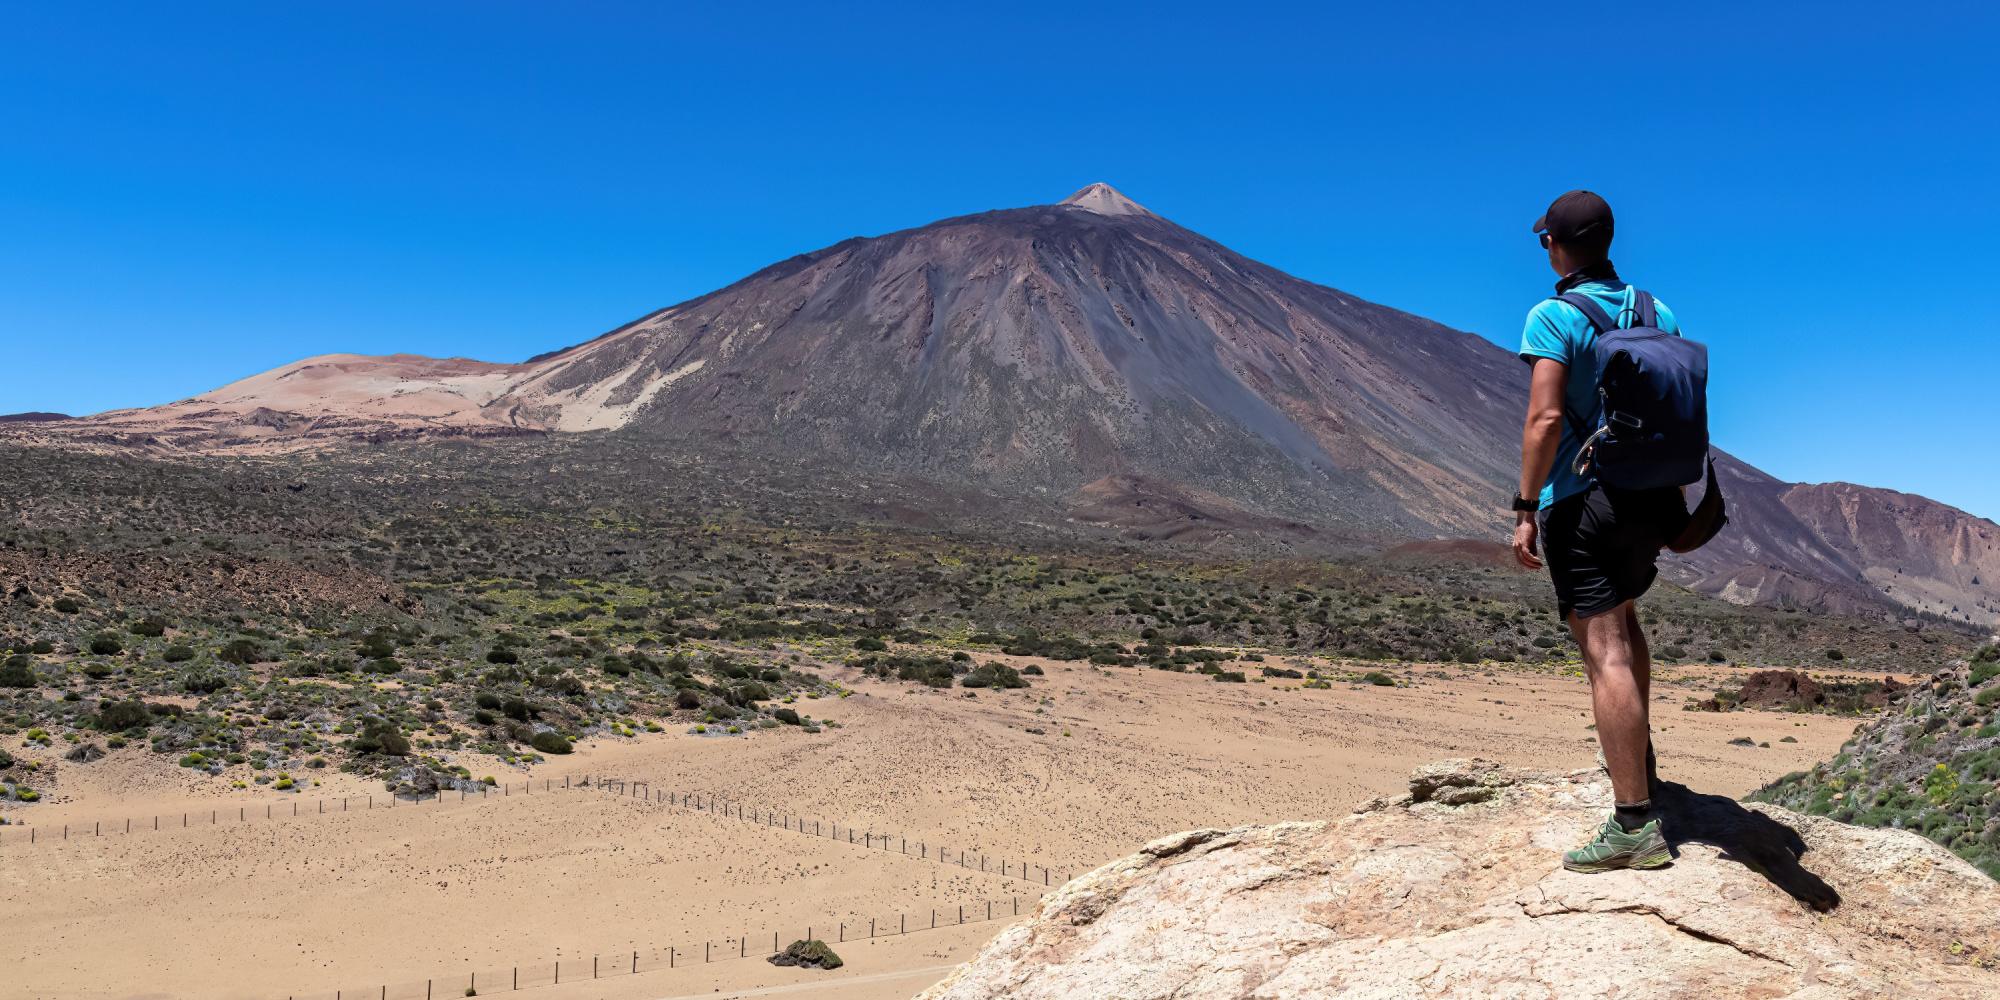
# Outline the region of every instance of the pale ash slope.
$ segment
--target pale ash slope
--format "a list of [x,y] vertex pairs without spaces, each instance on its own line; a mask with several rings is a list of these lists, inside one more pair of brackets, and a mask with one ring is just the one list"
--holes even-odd
[[919,1000],[1068,1000],[1079,997],[1161,1000],[1183,997],[1325,1000],[1352,998],[1641,996],[1680,1000],[1725,996],[1830,1000],[1914,996],[1971,1000],[2000,994],[1994,959],[2000,952],[2000,886],[1943,849],[1907,832],[1861,829],[1768,806],[1744,807],[1673,784],[1669,811],[1685,839],[1667,870],[1589,876],[1564,872],[1556,858],[1603,818],[1610,790],[1594,772],[1560,777],[1455,760],[1417,771],[1409,795],[1335,821],[1196,831],[1170,837],[1070,882]]

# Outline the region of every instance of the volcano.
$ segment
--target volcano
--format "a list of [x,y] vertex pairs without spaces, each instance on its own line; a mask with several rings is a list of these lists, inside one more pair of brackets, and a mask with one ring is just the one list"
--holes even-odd
[[[718,291],[654,312],[594,339],[513,365],[411,356],[311,358],[172,405],[49,424],[40,432],[97,442],[202,450],[282,447],[413,436],[611,432],[699,448],[711,444],[1057,498],[1083,519],[1119,524],[1204,516],[1384,541],[1504,536],[1528,380],[1518,359],[1483,338],[1288,275],[1163,218],[1105,184],[1093,184],[1056,204],[987,212],[838,244],[774,264]],[[1986,622],[2000,614],[2000,526],[1931,501],[1852,485],[1790,485],[1724,455],[1719,465],[1733,524],[1713,545],[1667,566],[1670,578],[1731,600],[1841,610],[1899,607]]]

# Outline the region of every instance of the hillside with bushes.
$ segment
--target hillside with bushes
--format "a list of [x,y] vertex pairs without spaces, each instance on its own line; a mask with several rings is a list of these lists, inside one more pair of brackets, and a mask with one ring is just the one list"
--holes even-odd
[[1969,660],[1939,671],[1926,681],[1905,690],[1880,718],[1863,726],[1834,759],[1807,772],[1788,775],[1757,793],[1755,798],[1804,812],[1865,826],[1909,829],[1944,845],[1995,878],[2000,878],[2000,641],[1981,648]]

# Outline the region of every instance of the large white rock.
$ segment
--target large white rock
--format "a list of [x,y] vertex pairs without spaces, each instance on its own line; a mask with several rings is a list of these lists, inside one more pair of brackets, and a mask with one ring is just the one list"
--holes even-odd
[[1505,770],[1483,762],[1457,761],[1422,768],[1412,779],[1412,794],[1333,821],[1186,832],[1071,881],[919,1000],[1188,1000],[1192,998],[1699,998],[2000,998],[2000,885],[1931,842],[1906,832],[1863,829],[1668,786],[1660,798],[1678,858],[1670,869],[1585,876],[1562,871],[1558,853],[1586,838],[1605,815],[1609,790],[1594,771],[1562,776]]

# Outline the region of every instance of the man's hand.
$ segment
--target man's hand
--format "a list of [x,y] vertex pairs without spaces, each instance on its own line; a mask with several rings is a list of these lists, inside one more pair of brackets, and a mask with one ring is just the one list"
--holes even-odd
[[1534,514],[1524,512],[1519,514],[1513,536],[1512,546],[1515,557],[1520,564],[1529,569],[1541,569],[1544,563],[1537,553],[1538,535],[1538,525]]

